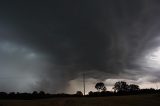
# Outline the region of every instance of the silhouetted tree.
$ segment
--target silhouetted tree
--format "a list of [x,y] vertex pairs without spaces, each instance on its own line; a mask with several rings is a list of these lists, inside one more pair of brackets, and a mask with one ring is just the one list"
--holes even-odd
[[83,93],[81,91],[77,91],[76,94],[78,96],[83,96]]
[[105,92],[106,92],[107,88],[105,87],[103,87],[102,91]]
[[13,95],[11,96],[15,95],[15,92],[10,92],[9,95]]
[[91,91],[87,94],[89,94],[91,96],[95,93]]
[[38,95],[38,92],[37,91],[33,91],[32,95]]
[[45,92],[44,91],[40,91],[39,94],[40,95],[45,95]]
[[115,92],[119,92],[120,91],[124,92],[128,91],[129,87],[129,86],[126,82],[122,81],[118,81],[120,82],[116,82],[113,88]]
[[106,88],[103,82],[100,82],[96,84],[95,87],[99,92],[102,91],[106,91]]
[[139,86],[134,84],[130,84],[129,87],[129,91],[135,91],[140,90]]
[[8,95],[6,92],[0,92],[0,98],[6,98]]

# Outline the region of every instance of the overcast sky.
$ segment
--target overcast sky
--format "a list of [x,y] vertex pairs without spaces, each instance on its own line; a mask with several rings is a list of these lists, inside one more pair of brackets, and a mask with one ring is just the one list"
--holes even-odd
[[5,91],[9,92],[13,91],[26,92],[31,92],[35,90],[43,90],[47,92],[56,93],[62,92],[73,93],[77,90],[82,90],[82,74],[86,73],[87,90],[94,90],[94,86],[96,82],[101,81],[105,82],[106,86],[111,88],[116,81],[123,80],[129,83],[135,83],[141,85],[141,87],[155,87],[155,82],[157,85],[160,80],[160,20],[160,0],[53,0],[23,1],[5,0],[4,2],[0,1],[0,91]]

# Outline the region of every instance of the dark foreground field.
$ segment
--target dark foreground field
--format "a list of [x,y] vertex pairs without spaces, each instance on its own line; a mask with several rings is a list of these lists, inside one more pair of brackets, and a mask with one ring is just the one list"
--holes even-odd
[[46,99],[32,100],[0,100],[0,106],[160,106],[160,96],[158,95],[145,95],[141,96],[123,96],[105,97],[77,97],[59,98]]

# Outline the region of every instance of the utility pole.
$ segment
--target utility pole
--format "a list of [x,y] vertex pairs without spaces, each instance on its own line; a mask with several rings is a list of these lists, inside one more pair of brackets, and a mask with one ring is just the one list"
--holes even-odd
[[85,97],[85,73],[83,73],[83,83],[84,93],[83,93]]

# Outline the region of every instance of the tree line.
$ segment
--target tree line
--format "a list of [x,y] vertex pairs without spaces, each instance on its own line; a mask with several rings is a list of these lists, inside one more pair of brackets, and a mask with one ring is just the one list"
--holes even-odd
[[0,99],[37,99],[46,98],[63,97],[82,97],[86,96],[90,97],[105,96],[114,96],[129,95],[133,95],[150,94],[160,94],[160,89],[155,89],[151,88],[147,89],[140,89],[138,85],[134,84],[127,84],[127,83],[123,81],[119,81],[115,83],[112,89],[115,91],[107,91],[107,89],[104,83],[103,82],[99,82],[95,84],[95,89],[97,89],[97,91],[95,92],[91,91],[86,95],[82,95],[84,94],[80,91],[78,91],[74,94],[67,94],[63,93],[59,94],[52,94],[46,93],[43,91],[39,91],[41,92],[34,91],[31,93],[22,93],[16,92],[18,93],[12,92],[8,93],[4,92],[0,92]]
[[[114,92],[127,92],[136,91],[140,90],[139,86],[135,84],[130,84],[130,85],[123,81],[120,81],[115,83],[113,88],[111,89],[114,89]],[[102,91],[106,91],[106,88],[104,83],[102,82],[100,82],[96,84],[95,87],[98,91],[98,92]]]
[[115,91],[107,91],[107,88],[106,88],[104,83],[102,82],[100,82],[96,83],[95,87],[97,90],[97,92],[90,91],[88,95],[89,96],[113,96],[128,95],[133,95],[148,94],[160,94],[160,89],[148,88],[150,89],[140,89],[139,85],[133,84],[128,84],[124,81],[119,81],[115,83],[112,89]]

